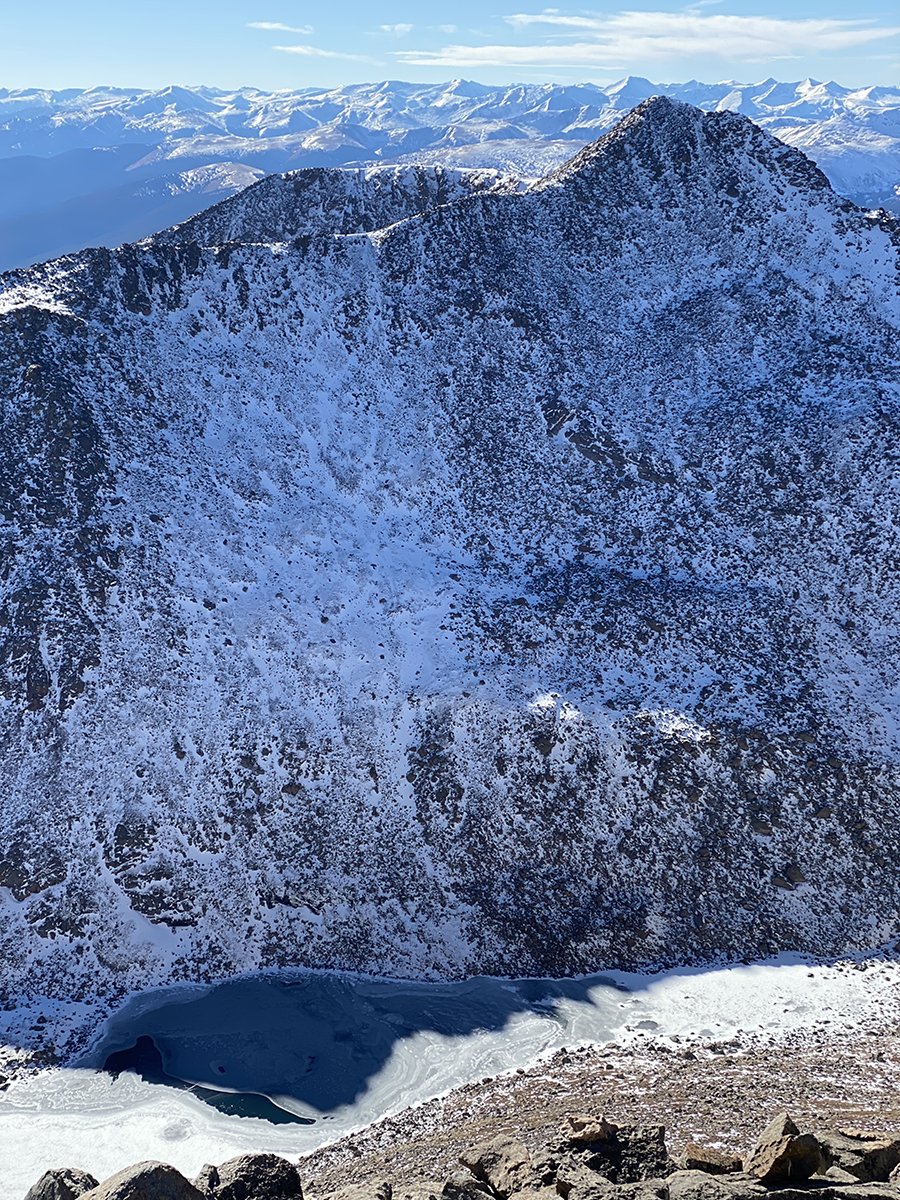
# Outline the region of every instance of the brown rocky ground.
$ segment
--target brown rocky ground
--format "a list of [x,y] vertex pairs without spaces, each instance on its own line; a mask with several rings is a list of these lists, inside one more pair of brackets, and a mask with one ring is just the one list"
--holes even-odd
[[307,1192],[320,1196],[341,1188],[383,1179],[412,1184],[419,1179],[443,1180],[457,1166],[460,1153],[497,1134],[513,1135],[535,1150],[553,1139],[565,1115],[581,1112],[601,1114],[626,1124],[666,1122],[670,1152],[677,1153],[691,1140],[746,1153],[774,1113],[787,1109],[802,1128],[850,1128],[887,1132],[900,1131],[900,1035],[874,1032],[840,1038],[816,1029],[789,1043],[749,1047],[732,1042],[680,1048],[669,1043],[581,1048],[558,1053],[530,1069],[469,1084],[445,1096],[386,1119],[308,1156],[299,1165]]

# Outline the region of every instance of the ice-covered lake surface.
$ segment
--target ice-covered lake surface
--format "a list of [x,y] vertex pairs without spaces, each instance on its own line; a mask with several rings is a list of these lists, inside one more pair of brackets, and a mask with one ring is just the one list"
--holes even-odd
[[[0,1101],[0,1198],[16,1200],[51,1165],[79,1166],[102,1178],[139,1159],[162,1159],[193,1175],[202,1166],[250,1149],[296,1156],[379,1118],[473,1080],[525,1066],[562,1046],[652,1038],[769,1040],[821,1026],[835,1030],[881,1027],[897,1018],[900,972],[894,963],[825,966],[784,958],[768,963],[640,976],[623,972],[568,981],[475,979],[454,984],[426,984],[304,973],[244,978],[209,989],[171,989],[134,998],[109,1021],[88,1062],[76,1069],[48,1072],[12,1084]],[[140,1037],[156,1063],[147,1080],[127,1071],[116,1077],[92,1069],[133,1046]]]

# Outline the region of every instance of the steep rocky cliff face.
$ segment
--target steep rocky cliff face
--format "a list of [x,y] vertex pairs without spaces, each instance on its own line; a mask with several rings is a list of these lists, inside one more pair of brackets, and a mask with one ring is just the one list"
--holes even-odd
[[836,197],[817,168],[740,117],[655,99],[527,193],[471,194],[371,234],[327,234],[259,245],[274,226],[241,218],[218,249],[184,232],[120,250],[89,252],[4,278],[0,322],[3,580],[0,976],[7,991],[76,995],[279,964],[313,964],[401,974],[535,973],[878,944],[895,930],[900,910],[898,474],[898,229]]

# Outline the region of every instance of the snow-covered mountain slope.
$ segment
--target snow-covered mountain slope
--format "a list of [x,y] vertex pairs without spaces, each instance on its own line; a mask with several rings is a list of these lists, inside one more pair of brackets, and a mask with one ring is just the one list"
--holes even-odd
[[642,105],[613,131],[525,193],[474,194],[375,232],[266,244],[242,225],[246,243],[217,248],[169,237],[114,251],[92,251],[3,278],[0,336],[3,537],[0,975],[7,993],[82,996],[289,962],[435,977],[465,972],[550,973],[800,949],[826,954],[879,943],[896,931],[900,908],[898,475],[900,247],[897,225],[842,201],[811,162],[741,118],[658,99]]
[[613,84],[488,86],[460,81],[429,86],[394,82],[268,93],[253,88],[230,92],[206,88],[169,87],[157,92],[106,88],[58,91],[0,91],[0,214],[20,223],[0,227],[0,270],[92,244],[116,245],[123,235],[137,239],[204,209],[210,203],[202,188],[182,190],[157,209],[142,203],[141,186],[218,164],[241,164],[258,172],[280,172],[311,167],[396,163],[484,169],[535,178],[558,166],[578,148],[613,127],[632,106],[658,93],[713,111],[736,110],[808,153],[826,173],[837,190],[863,206],[896,209],[900,172],[900,91],[888,88],[845,88],[833,83],[797,82],[655,84],[634,76]]
[[317,233],[351,234],[372,232],[479,192],[515,192],[523,185],[494,171],[471,171],[449,170],[439,167],[373,167],[364,169],[330,169],[314,168],[268,177],[157,237],[158,242],[182,243],[191,240],[206,246],[222,245],[229,242],[282,242]]

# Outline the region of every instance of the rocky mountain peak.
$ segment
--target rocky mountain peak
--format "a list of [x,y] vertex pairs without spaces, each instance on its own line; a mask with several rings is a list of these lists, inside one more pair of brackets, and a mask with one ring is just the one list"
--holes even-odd
[[4,182],[0,210],[0,269],[51,259],[71,250],[93,245],[114,246],[147,236],[199,213],[216,196],[232,195],[250,172],[394,164],[489,169],[532,180],[547,174],[588,141],[613,127],[630,107],[658,93],[708,109],[737,110],[811,155],[839,193],[868,208],[897,207],[900,94],[885,88],[849,89],[799,82],[657,84],[634,77],[612,84],[486,86],[477,84],[413,84],[394,81],[272,93],[246,88],[226,92],[197,86],[149,92],[133,89],[0,92],[0,160]]
[[[664,195],[670,204],[677,192],[680,203],[689,203],[689,192],[713,191],[738,200],[742,191],[768,185],[778,193],[786,186],[803,191],[808,197],[831,190],[824,174],[802,153],[787,146],[743,116],[730,111],[706,113],[689,104],[663,96],[654,96],[637,105],[620,123],[539,182],[535,189],[563,185],[575,180],[592,186],[601,185],[609,201],[644,197],[651,206]],[[763,203],[772,201],[771,192]]]
[[357,234],[382,229],[401,220],[457,201],[468,195],[517,191],[520,186],[516,180],[497,171],[457,170],[436,166],[386,166],[365,168],[311,168],[270,176],[152,240],[158,245],[194,241],[207,246],[234,242],[257,243],[277,243],[318,234]]

